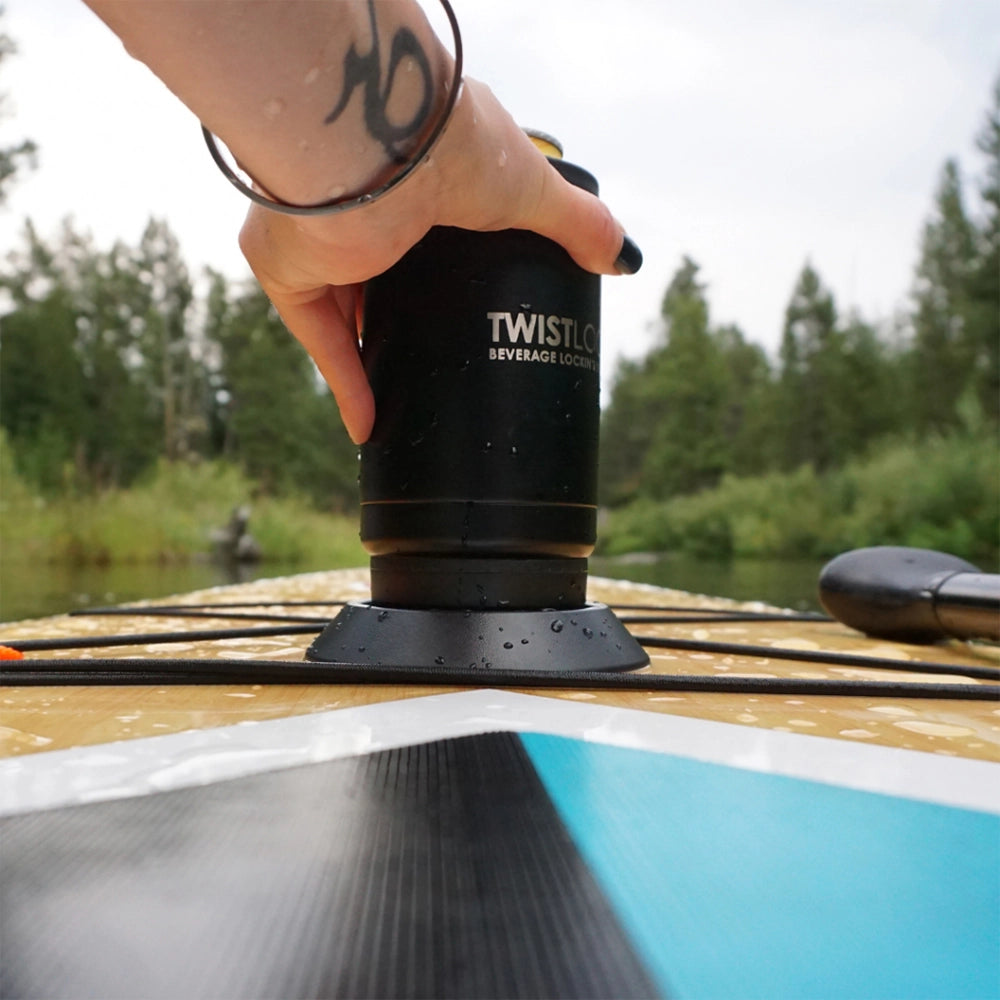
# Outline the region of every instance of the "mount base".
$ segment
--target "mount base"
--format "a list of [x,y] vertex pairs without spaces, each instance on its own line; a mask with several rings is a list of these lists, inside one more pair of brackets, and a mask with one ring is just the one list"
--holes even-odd
[[544,672],[621,671],[647,666],[650,658],[606,605],[590,603],[573,610],[447,610],[388,607],[369,602],[349,602],[305,652],[308,660],[335,663],[439,668],[445,674],[449,667],[518,669]]

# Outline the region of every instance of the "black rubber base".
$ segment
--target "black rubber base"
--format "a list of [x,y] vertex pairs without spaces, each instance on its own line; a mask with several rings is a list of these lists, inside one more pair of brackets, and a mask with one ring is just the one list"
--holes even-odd
[[372,602],[350,602],[310,646],[305,657],[313,661],[390,666],[433,667],[447,672],[448,667],[517,669],[547,672],[614,671],[637,669],[650,663],[647,654],[605,604],[589,604],[574,610],[488,611],[408,609],[381,606]]

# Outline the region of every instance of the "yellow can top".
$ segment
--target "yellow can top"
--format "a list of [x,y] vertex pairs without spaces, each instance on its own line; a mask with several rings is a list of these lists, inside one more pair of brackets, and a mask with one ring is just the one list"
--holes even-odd
[[556,159],[563,159],[563,147],[559,140],[547,133],[535,129],[525,128],[525,132],[535,145],[545,156]]

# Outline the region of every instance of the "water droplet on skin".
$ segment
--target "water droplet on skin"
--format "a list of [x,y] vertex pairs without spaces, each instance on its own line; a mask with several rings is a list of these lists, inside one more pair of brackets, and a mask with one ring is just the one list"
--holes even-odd
[[328,189],[327,194],[328,200],[335,200],[343,197],[346,192],[346,186],[342,184],[338,184]]
[[497,159],[498,167],[502,169],[505,167],[507,162],[508,156],[506,150],[501,150],[498,156],[498,161]]
[[550,629],[555,633],[558,633],[562,631],[564,627],[564,625],[562,621],[558,619],[551,621]]
[[270,120],[274,120],[280,116],[285,108],[285,102],[278,98],[272,98],[265,101],[262,106],[262,112],[265,117]]
[[308,86],[314,83],[319,78],[320,72],[319,67],[312,67],[306,74],[303,80],[303,84]]

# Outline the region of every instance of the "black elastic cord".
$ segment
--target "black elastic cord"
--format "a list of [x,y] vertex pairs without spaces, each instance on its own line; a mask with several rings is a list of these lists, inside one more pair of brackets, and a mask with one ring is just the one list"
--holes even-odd
[[226,629],[154,633],[133,633],[129,634],[66,638],[22,640],[18,639],[8,640],[4,645],[22,652],[135,645],[144,645],[191,641],[204,641],[239,638],[248,638],[319,633],[326,623],[317,624],[277,626],[263,626],[259,628]]
[[737,611],[706,615],[699,609],[683,614],[673,612],[662,615],[623,615],[618,618],[624,624],[666,624],[677,623],[681,624],[745,622],[753,621],[762,622],[772,621],[789,622],[828,622],[830,619],[807,616],[794,616],[777,613],[762,613]]
[[321,618],[314,616],[271,614],[250,614],[243,612],[206,611],[197,607],[187,608],[180,606],[176,608],[126,608],[118,609],[112,608],[87,613],[99,616],[150,617],[220,618],[254,621],[269,621],[302,622],[321,624],[328,622],[330,617]]
[[847,653],[839,653],[814,650],[801,650],[708,641],[665,638],[649,636],[633,636],[641,645],[648,648],[662,648],[696,652],[703,652],[817,663],[839,666],[850,666],[918,673],[948,674],[994,681],[1000,680],[1000,668],[969,666],[927,661],[900,660]]
[[342,607],[347,602],[343,600],[320,600],[316,601],[296,600],[286,601],[244,601],[222,602],[200,602],[196,604],[121,605],[76,609],[67,613],[71,617],[94,615],[98,616],[109,615],[139,615],[149,612],[175,612],[182,613],[192,610],[197,610],[270,607]]
[[821,613],[811,612],[765,611],[756,612],[736,607],[720,608],[662,605],[631,604],[608,602],[610,607],[623,611],[646,611],[664,614],[674,612],[686,614],[703,614],[707,616],[724,616],[735,613],[744,614],[752,619],[819,622],[835,622],[833,618]]
[[413,685],[622,690],[787,695],[885,697],[1000,701],[1000,685],[993,685],[766,678],[739,676],[669,675],[646,673],[590,672],[553,673],[507,669],[401,667],[260,660],[206,660],[182,659],[140,659],[40,660],[18,661],[12,666],[0,665],[0,686],[93,685],[118,685],[349,684],[409,684]]

